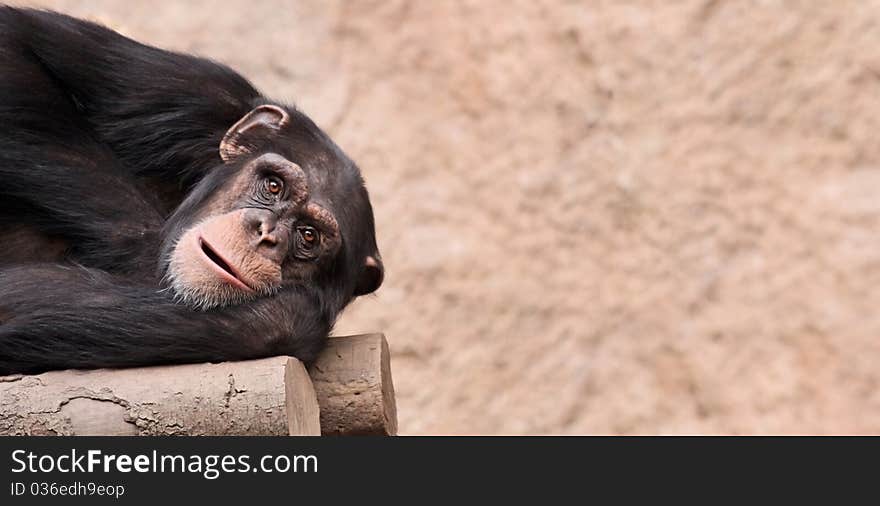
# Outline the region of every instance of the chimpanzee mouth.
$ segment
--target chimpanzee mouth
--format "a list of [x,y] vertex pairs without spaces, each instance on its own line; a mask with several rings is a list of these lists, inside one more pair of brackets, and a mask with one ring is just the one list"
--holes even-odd
[[234,268],[206,241],[201,237],[198,238],[199,245],[202,252],[212,265],[221,278],[233,285],[241,289],[249,292],[253,291],[241,278]]

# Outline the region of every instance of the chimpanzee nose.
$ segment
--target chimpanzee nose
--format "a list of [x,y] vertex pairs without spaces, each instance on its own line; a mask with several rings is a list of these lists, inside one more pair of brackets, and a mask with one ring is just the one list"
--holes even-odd
[[261,209],[249,209],[245,211],[243,219],[245,228],[248,234],[250,246],[261,255],[276,263],[281,264],[286,254],[286,233],[278,227],[278,220],[276,215],[270,211]]

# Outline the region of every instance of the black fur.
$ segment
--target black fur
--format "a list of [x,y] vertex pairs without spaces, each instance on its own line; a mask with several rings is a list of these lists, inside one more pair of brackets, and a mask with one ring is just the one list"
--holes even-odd
[[325,188],[327,201],[337,202],[335,212],[344,245],[334,264],[313,285],[296,287],[242,305],[198,312],[177,303],[160,284],[163,265],[160,248],[187,226],[203,201],[237,166],[221,162],[217,147],[228,128],[257,105],[272,103],[240,75],[220,64],[139,44],[101,26],[54,13],[0,6],[0,313],[0,374],[67,368],[108,367],[248,358],[286,353],[308,361],[317,353],[340,311],[359,293],[357,281],[367,254],[378,257],[371,206],[357,167],[309,118],[288,105],[292,126],[283,138],[267,139],[263,151],[272,150],[309,169],[332,174],[332,184]]

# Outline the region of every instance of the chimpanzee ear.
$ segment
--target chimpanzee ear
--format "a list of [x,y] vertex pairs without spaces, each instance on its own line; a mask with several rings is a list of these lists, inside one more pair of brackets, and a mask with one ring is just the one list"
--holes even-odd
[[227,162],[243,154],[247,154],[266,137],[277,132],[290,121],[289,114],[283,108],[273,105],[261,105],[252,110],[232,126],[227,132],[220,143],[219,152],[223,161]]
[[384,267],[382,261],[377,257],[371,256],[367,256],[355,290],[355,296],[365,295],[376,291],[382,284],[384,277]]

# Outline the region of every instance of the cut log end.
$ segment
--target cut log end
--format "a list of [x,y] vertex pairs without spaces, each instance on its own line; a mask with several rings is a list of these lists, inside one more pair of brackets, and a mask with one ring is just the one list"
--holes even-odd
[[381,333],[331,338],[325,350],[310,367],[310,373],[321,408],[321,434],[346,435],[397,435],[397,414],[390,362],[390,354],[387,342]]
[[312,382],[305,367],[300,361],[293,358],[288,358],[285,368],[284,380],[286,394],[285,401],[289,435],[320,435],[319,405]]

